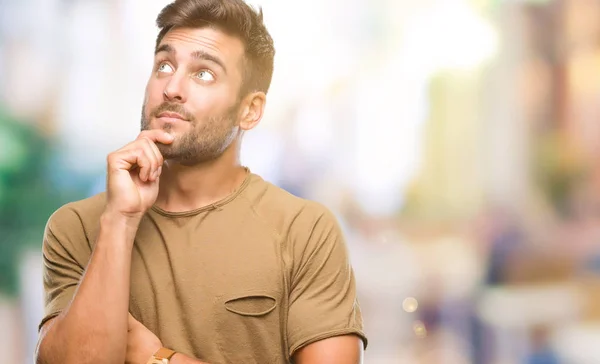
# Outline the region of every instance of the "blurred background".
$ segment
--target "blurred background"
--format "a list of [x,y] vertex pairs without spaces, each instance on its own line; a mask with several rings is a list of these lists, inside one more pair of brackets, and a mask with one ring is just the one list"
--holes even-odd
[[[510,364],[600,363],[600,67],[600,0],[256,0],[249,3],[263,6],[266,23],[276,43],[275,73],[264,120],[244,141],[243,162],[255,173],[299,196],[322,202],[335,212],[343,224],[356,273],[369,343],[366,363]],[[0,0],[0,349],[5,363],[31,363],[42,313],[41,246],[43,228],[50,214],[63,204],[104,190],[105,156],[137,136],[144,87],[152,66],[156,14],[169,0]]]

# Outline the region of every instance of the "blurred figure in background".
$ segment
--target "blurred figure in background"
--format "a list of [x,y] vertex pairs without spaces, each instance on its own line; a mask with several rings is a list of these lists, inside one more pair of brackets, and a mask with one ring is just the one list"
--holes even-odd
[[554,349],[552,348],[550,339],[551,331],[544,327],[537,327],[533,330],[531,339],[532,343],[532,348],[530,353],[524,364],[559,364],[560,361]]

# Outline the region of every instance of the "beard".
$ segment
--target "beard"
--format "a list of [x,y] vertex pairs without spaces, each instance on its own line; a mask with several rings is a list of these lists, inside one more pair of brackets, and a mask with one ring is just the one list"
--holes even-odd
[[[152,129],[150,124],[152,119],[161,113],[167,111],[179,113],[191,124],[192,128],[183,134],[175,136],[175,140],[170,144],[157,143],[156,145],[165,160],[171,160],[184,165],[194,165],[214,160],[221,156],[233,142],[239,134],[239,128],[236,122],[236,116],[240,103],[238,102],[221,115],[209,117],[200,122],[180,104],[164,102],[149,113],[149,118],[145,114],[146,104],[142,105],[141,130],[148,130]],[[162,129],[168,133],[172,130],[172,124],[164,124]]]

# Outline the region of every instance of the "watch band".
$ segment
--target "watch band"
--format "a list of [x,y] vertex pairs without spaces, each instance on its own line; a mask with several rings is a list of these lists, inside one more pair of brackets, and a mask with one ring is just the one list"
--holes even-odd
[[176,352],[172,350],[162,347],[164,348],[161,348],[155,353],[153,355],[150,359],[147,364],[168,364],[171,358]]

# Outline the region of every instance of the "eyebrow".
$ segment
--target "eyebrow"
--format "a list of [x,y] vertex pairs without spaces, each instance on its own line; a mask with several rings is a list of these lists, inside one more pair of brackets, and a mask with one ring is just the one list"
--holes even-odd
[[[206,60],[212,62],[216,64],[221,68],[222,68],[226,75],[227,70],[222,60],[217,57],[205,51],[201,50],[196,51],[192,52],[191,56],[195,59],[202,60]],[[164,44],[156,48],[155,55],[161,52],[166,52],[172,55],[176,54],[175,48],[168,44]]]

